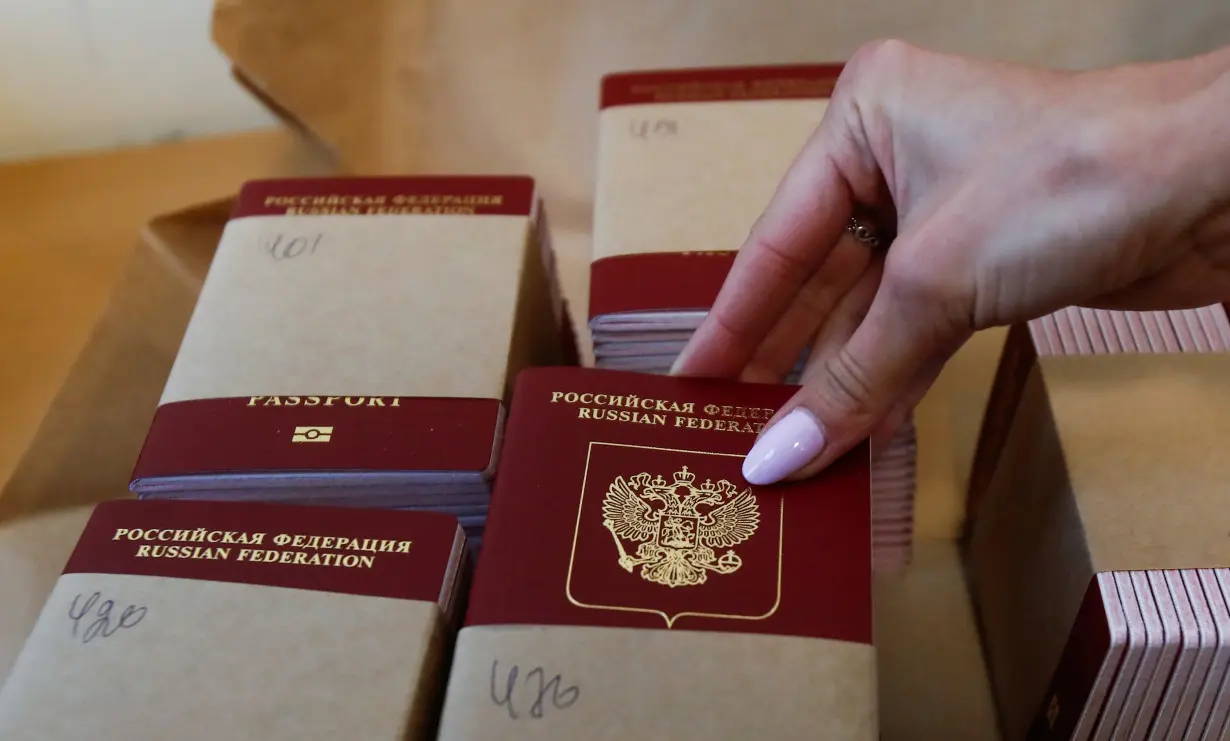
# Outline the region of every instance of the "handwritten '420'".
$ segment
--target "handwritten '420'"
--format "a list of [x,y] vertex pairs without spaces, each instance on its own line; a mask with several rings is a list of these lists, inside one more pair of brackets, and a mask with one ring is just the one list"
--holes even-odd
[[146,606],[130,605],[120,608],[113,599],[103,599],[101,592],[94,592],[87,597],[78,593],[73,599],[68,611],[68,616],[71,622],[71,635],[84,643],[88,643],[95,639],[106,639],[123,629],[132,628],[142,621],[147,612]]
[[304,255],[315,254],[323,236],[322,233],[295,236],[289,237],[284,234],[279,233],[262,241],[263,250],[276,261],[294,259]]

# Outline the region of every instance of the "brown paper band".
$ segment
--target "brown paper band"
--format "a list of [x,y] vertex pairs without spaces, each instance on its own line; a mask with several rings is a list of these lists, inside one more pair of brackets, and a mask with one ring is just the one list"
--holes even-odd
[[312,178],[259,180],[247,182],[240,191],[232,218],[263,215],[404,215],[429,214],[478,215],[529,215],[533,212],[535,185],[533,178],[521,176],[417,176],[411,177]]
[[600,109],[629,105],[717,101],[829,98],[843,67],[839,64],[813,64],[746,67],[712,68],[627,72],[607,75],[602,79]]
[[234,473],[238,474],[346,471],[435,471],[486,472],[491,470],[502,405],[499,400],[455,398],[303,395],[238,397],[174,402],[160,406],[156,413],[133,473],[133,481],[172,476]]
[[438,513],[246,503],[135,501],[104,502],[96,508],[63,572],[135,575],[216,581],[436,602],[440,597],[459,533],[454,517]]

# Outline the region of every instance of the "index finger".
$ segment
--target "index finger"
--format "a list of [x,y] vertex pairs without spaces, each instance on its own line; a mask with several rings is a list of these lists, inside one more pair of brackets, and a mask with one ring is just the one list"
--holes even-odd
[[852,212],[851,190],[834,158],[829,107],[824,119],[787,171],[766,208],[749,233],[713,305],[680,356],[673,371],[683,375],[734,377],[743,369],[778,318],[787,308],[805,282],[821,265],[842,234]]

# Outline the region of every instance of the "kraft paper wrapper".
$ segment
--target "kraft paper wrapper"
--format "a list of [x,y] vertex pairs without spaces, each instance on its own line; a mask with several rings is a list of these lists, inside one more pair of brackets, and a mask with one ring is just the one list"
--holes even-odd
[[1043,699],[1081,602],[1096,572],[1210,568],[1230,566],[1230,515],[1224,505],[1224,483],[1230,475],[1230,459],[1224,453],[1225,440],[1230,439],[1230,354],[1142,354],[1133,356],[1043,357],[1032,371],[972,533],[967,556],[970,580],[1001,716],[1004,738],[1022,738]]
[[[817,639],[745,634],[586,627],[484,626],[464,628],[458,638],[440,729],[440,741],[591,739],[595,741],[632,737],[709,741],[722,738],[823,739],[859,740],[877,738],[874,651],[871,645]],[[535,668],[544,670],[547,683],[558,674],[560,694],[549,694],[536,718],[532,711],[538,692]],[[507,697],[508,671],[517,668],[511,706],[493,701],[492,675],[499,701]]]
[[[9,741],[67,741],[81,738],[83,732],[96,738],[140,740],[250,738],[278,741],[345,738],[397,741],[429,738],[441,651],[441,621],[436,603],[214,582],[125,575],[71,574],[59,579],[0,696],[0,736]],[[85,641],[89,620],[80,620],[76,636],[68,614],[74,597],[98,592],[116,600],[116,616],[127,606],[147,608],[136,625]]]
[[[776,188],[780,178],[823,117],[828,99],[799,99],[644,104],[609,107],[600,113],[593,244],[593,259],[625,254],[738,249]],[[641,126],[669,128],[673,133],[649,132],[643,137],[632,133]]]
[[[275,216],[240,217],[228,223],[163,393],[161,403],[200,399],[291,394],[505,398],[518,313],[542,309],[543,302],[523,295],[523,286],[545,291],[542,275],[523,277],[540,260],[537,239],[531,236],[531,217],[490,215],[339,216]],[[280,235],[321,235],[319,248],[294,260],[275,260],[260,246]],[[549,307],[538,321],[553,326]]]

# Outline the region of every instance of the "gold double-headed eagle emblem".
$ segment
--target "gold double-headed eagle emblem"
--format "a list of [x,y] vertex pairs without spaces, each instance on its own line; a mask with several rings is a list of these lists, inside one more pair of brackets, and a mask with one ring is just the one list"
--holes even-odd
[[[730,574],[741,568],[742,559],[730,548],[754,536],[759,523],[759,508],[750,488],[741,490],[728,480],[706,481],[698,486],[695,482],[696,476],[684,466],[669,483],[660,475],[652,478],[648,472],[626,478],[620,476],[610,485],[603,501],[603,524],[612,534],[618,549],[620,566],[632,574],[639,565],[643,579],[670,587],[704,585],[709,573]],[[638,544],[634,555],[627,553],[624,540]]]

